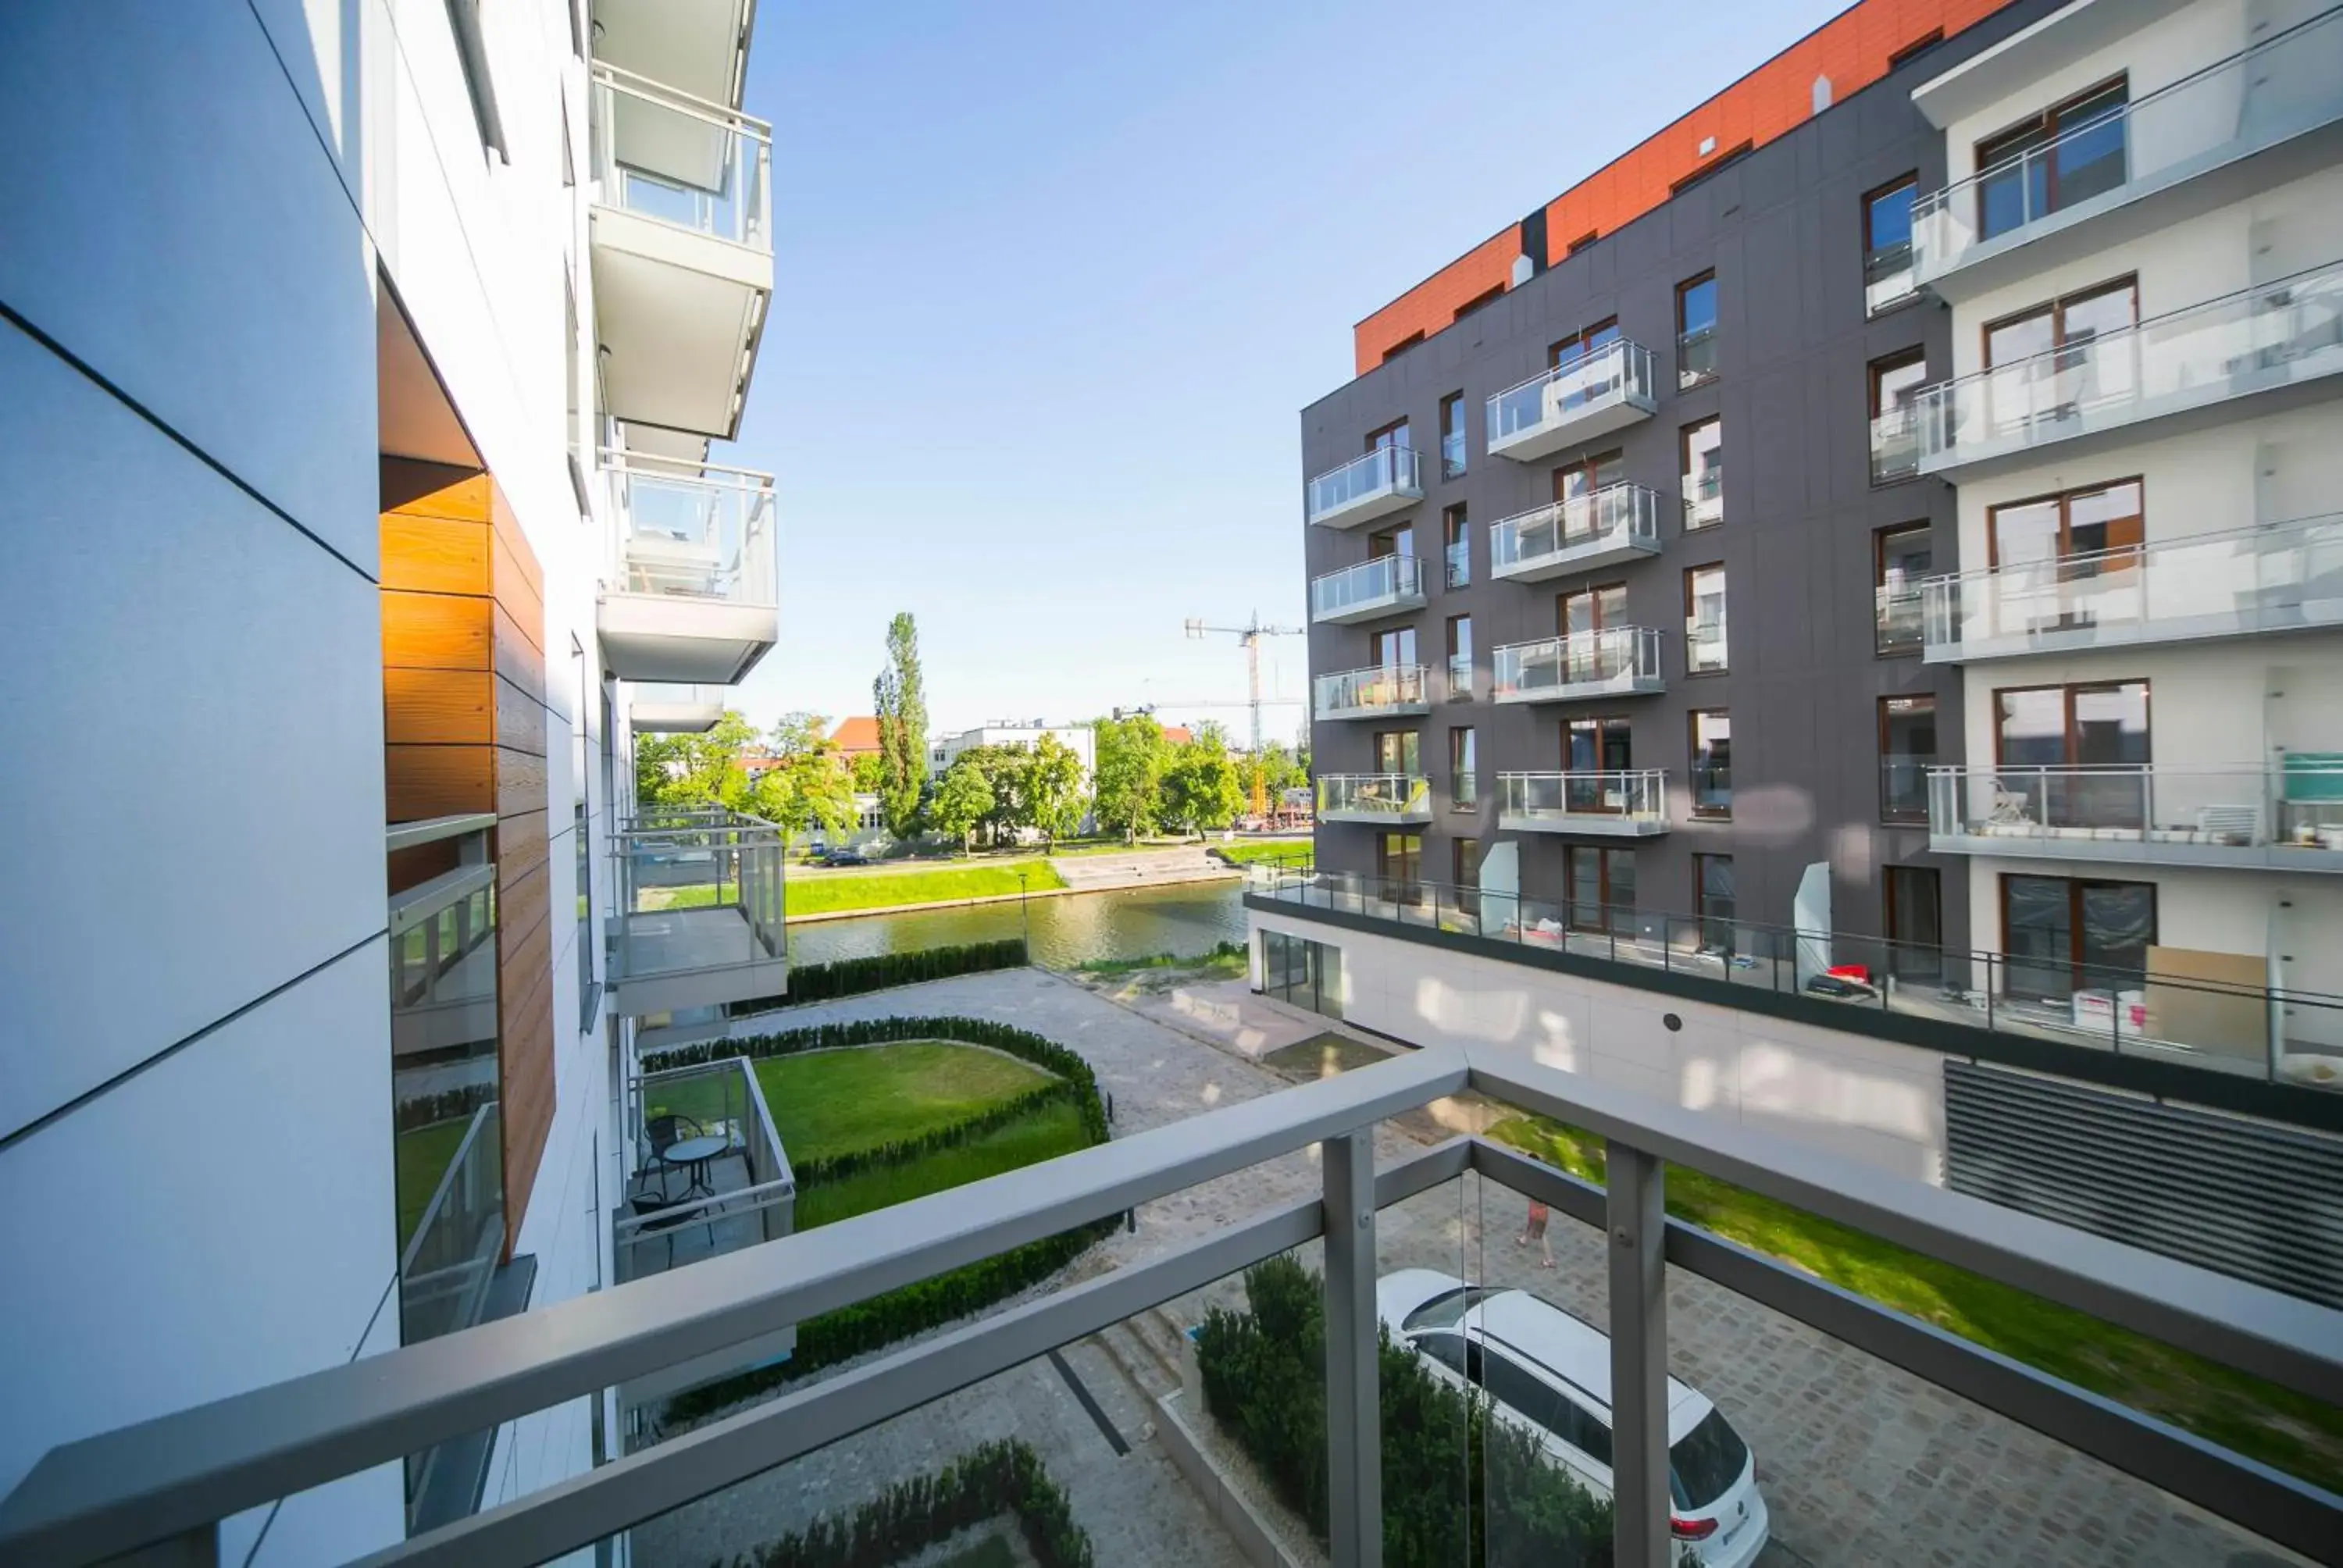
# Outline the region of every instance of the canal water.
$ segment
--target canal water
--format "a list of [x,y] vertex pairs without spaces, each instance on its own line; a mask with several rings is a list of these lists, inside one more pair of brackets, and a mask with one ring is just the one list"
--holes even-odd
[[1241,879],[1030,899],[1021,909],[1017,901],[789,924],[789,958],[794,965],[1029,935],[1031,959],[1042,966],[1062,970],[1092,960],[1137,958],[1167,952],[1187,957],[1202,954],[1222,940],[1242,942],[1247,935]]

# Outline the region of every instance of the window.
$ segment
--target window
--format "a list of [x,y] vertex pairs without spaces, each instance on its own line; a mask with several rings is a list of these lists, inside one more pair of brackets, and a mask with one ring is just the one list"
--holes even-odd
[[1441,437],[1442,478],[1453,479],[1464,475],[1467,467],[1466,418],[1463,404],[1463,394],[1460,391],[1443,397],[1439,404],[1439,426]]
[[1614,317],[1585,328],[1550,346],[1549,357],[1550,367],[1556,368],[1574,363],[1619,340],[1621,334]]
[[[1416,1349],[1434,1361],[1460,1378],[1466,1377],[1466,1342],[1461,1333],[1448,1332],[1433,1332],[1420,1335],[1412,1342]],[[1477,1363],[1477,1355],[1473,1359]]]
[[1474,729],[1468,727],[1459,727],[1450,729],[1450,760],[1453,808],[1459,810],[1473,809],[1477,804],[1477,763]]
[[1374,666],[1386,670],[1415,668],[1418,663],[1416,629],[1411,626],[1374,633],[1371,639]]
[[1471,701],[1473,695],[1473,654],[1471,617],[1467,616],[1450,617],[1446,623],[1446,646],[1449,694],[1451,701]]
[[1713,271],[1677,286],[1677,310],[1679,389],[1692,387],[1715,376],[1716,282]]
[[1573,815],[1619,815],[1627,809],[1629,793],[1616,775],[1633,770],[1631,725],[1625,717],[1572,719],[1564,731],[1564,810]]
[[1927,377],[1925,348],[1916,347],[1873,362],[1868,369],[1870,432],[1871,483],[1880,485],[1912,477],[1918,474],[1918,427],[1915,402]]
[[1733,858],[1729,855],[1696,854],[1693,858],[1696,911],[1701,924],[1702,949],[1729,951],[1733,950],[1733,924],[1735,919],[1736,900]]
[[1632,932],[1634,928],[1635,900],[1635,857],[1633,849],[1571,845],[1565,858],[1565,917],[1571,929],[1588,932]]
[[[2143,486],[2138,479],[2130,479],[1991,508],[1988,512],[1988,565],[2017,569],[2024,588],[2054,590],[2059,586],[2137,568],[2144,541]],[[2026,609],[2029,625],[2040,626],[2046,612],[2066,618],[2057,603],[2044,605],[2028,593]]]
[[1722,453],[1721,417],[1713,417],[1681,430],[1680,447],[1684,525],[1687,531],[1722,522]]
[[1382,731],[1373,737],[1375,772],[1413,776],[1421,774],[1420,737],[1416,731]]
[[1377,873],[1382,881],[1397,886],[1387,888],[1386,895],[1410,903],[1419,896],[1422,878],[1422,838],[1419,834],[1386,832],[1377,835]]
[[1342,1017],[1341,949],[1271,930],[1263,930],[1263,994],[1335,1020]]
[[1684,575],[1684,602],[1686,619],[1687,670],[1689,674],[1719,673],[1727,669],[1727,641],[1725,571],[1722,563],[1688,569]]
[[1444,585],[1449,589],[1463,588],[1471,583],[1471,554],[1467,508],[1463,503],[1445,508],[1443,513]]
[[1916,193],[1916,174],[1908,174],[1864,197],[1865,278],[1866,315],[1873,316],[1917,297],[1911,251],[1914,205]]
[[1693,813],[1697,818],[1729,819],[1732,814],[1732,794],[1729,713],[1724,709],[1694,710],[1688,715]]
[[1459,838],[1452,840],[1452,884],[1462,892],[1473,892],[1478,890],[1479,842],[1474,838]]
[[2001,878],[2002,923],[2006,988],[2009,994],[2064,1004],[2078,989],[2115,993],[2145,984],[2147,949],[2157,942],[2156,890],[2153,884],[2006,874]]
[[1364,450],[1373,451],[1388,447],[1409,447],[1411,444],[1408,420],[1401,419],[1372,432],[1365,437]]
[[1565,251],[1566,256],[1574,255],[1595,243],[1599,236],[1599,230],[1590,230],[1567,244]]
[[1880,698],[1877,724],[1881,782],[1880,809],[1882,821],[1925,823],[1928,818],[1927,769],[1936,760],[1936,700],[1933,695]]
[[2127,177],[2127,82],[2119,77],[2065,101],[1976,145],[1976,220],[1980,239],[1988,239],[2122,185]]
[[1557,633],[1567,638],[1594,632],[1624,623],[1626,587],[1621,582],[1564,592],[1557,596]]
[[1372,560],[1391,556],[1413,556],[1412,525],[1402,526],[1371,534],[1368,539],[1368,558]]
[[1682,195],[1732,164],[1745,156],[1753,150],[1754,142],[1745,141],[1716,156],[1704,166],[1672,183],[1670,188],[1672,197]]
[[1940,880],[1936,869],[1891,865],[1885,868],[1885,930],[1890,947],[1888,969],[1898,980],[1941,981],[1943,970]]
[[1887,69],[1892,72],[1935,47],[1943,41],[1943,29],[1937,28],[1929,31],[1888,56]]
[[1875,651],[1882,655],[1906,655],[1921,651],[1924,643],[1922,585],[1932,568],[1932,528],[1926,521],[1881,529],[1875,535]]
[[1423,342],[1425,338],[1425,332],[1418,330],[1399,340],[1383,353],[1381,362],[1386,363],[1406,350]]
[[2130,399],[2135,390],[2137,342],[2127,338],[2103,349],[2094,349],[2096,339],[2132,328],[2137,322],[2137,279],[2124,279],[2063,297],[1985,327],[1986,416],[1992,432],[2002,434],[2023,429],[2035,421],[2069,418],[2079,407]]
[[1506,286],[1502,282],[1470,299],[1455,308],[1452,315],[1452,325],[1498,299],[1506,292]]
[[1487,1349],[1483,1355],[1483,1382],[1491,1397],[1511,1408],[1525,1420],[1584,1453],[1597,1463],[1607,1465],[1613,1462],[1609,1426],[1582,1408],[1575,1401],[1494,1349]]
[[1592,455],[1553,470],[1553,497],[1557,501],[1564,501],[1587,495],[1622,478],[1623,449],[1614,449]]
[[1996,818],[2055,828],[2147,828],[2150,747],[2148,682],[2137,681],[2002,689],[1996,691]]

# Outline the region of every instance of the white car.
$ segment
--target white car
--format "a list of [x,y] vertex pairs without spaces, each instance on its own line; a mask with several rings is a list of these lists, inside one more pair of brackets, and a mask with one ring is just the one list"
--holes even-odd
[[[1476,1287],[1435,1270],[1410,1269],[1382,1276],[1377,1284],[1378,1314],[1393,1338],[1423,1356],[1434,1374],[1460,1389],[1469,1382],[1485,1391],[1498,1415],[1538,1438],[1547,1456],[1604,1499],[1613,1496],[1610,1344],[1607,1336],[1543,1300],[1519,1290]],[[1769,1520],[1747,1445],[1707,1397],[1671,1377],[1668,1383],[1673,1533],[1707,1568],[1744,1568],[1768,1542]]]

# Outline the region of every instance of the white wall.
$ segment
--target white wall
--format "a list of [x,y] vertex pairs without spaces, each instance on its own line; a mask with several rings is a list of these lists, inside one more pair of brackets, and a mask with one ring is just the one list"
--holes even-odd
[[[1781,1136],[1908,1178],[1942,1183],[1945,1136],[1942,1054],[1527,966],[1462,954],[1405,940],[1365,933],[1256,910],[1249,913],[1252,931],[1279,930],[1341,949],[1345,1019],[1417,1045],[1482,1042],[1523,1047],[1545,1064]],[[1252,940],[1255,984],[1262,979],[1258,934]],[[1664,1027],[1670,1013],[1682,1020],[1681,1031]]]

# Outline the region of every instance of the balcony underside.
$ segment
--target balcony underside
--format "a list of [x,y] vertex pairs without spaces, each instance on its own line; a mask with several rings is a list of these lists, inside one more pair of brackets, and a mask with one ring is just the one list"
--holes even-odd
[[1316,625],[1345,625],[1361,623],[1422,608],[1427,600],[1422,592],[1384,596],[1350,605],[1339,609],[1317,613],[1312,618]]
[[1950,304],[1960,304],[2034,274],[2043,273],[2089,255],[2133,244],[2179,223],[2325,169],[2343,157],[2343,121],[2334,121],[2306,131],[2288,130],[2275,141],[2245,136],[1970,246],[1946,269],[1919,275],[1919,281]]
[[1347,529],[1416,505],[1422,498],[1420,494],[1412,494],[1395,489],[1384,489],[1361,497],[1311,517],[1311,525],[1341,529]]
[[1426,699],[1342,708],[1325,708],[1317,712],[1316,719],[1321,721],[1361,720],[1420,716],[1429,713],[1430,704]]
[[1497,704],[1531,704],[1570,701],[1627,696],[1656,695],[1665,691],[1665,679],[1654,676],[1628,675],[1604,680],[1575,681],[1555,686],[1499,693],[1493,699]]
[[1925,663],[1955,664],[1996,658],[2181,643],[2243,636],[2279,636],[2343,628],[2343,582],[2296,603],[2280,605],[2242,605],[2231,610],[2108,625],[2076,624],[2053,620],[2031,628],[1930,644],[1924,649]]
[[1493,568],[1491,576],[1498,579],[1519,582],[1540,582],[1614,565],[1647,558],[1658,555],[1658,543],[1606,538]]
[[1665,819],[1614,813],[1550,813],[1515,814],[1500,812],[1499,829],[1508,831],[1602,837],[1648,838],[1665,834],[1670,827]]
[[718,438],[735,437],[741,406],[772,286],[771,255],[614,207],[597,206],[590,212],[592,268],[607,411],[615,417]]
[[1427,802],[1423,808],[1397,810],[1368,810],[1347,809],[1324,809],[1317,813],[1317,820],[1322,823],[1347,823],[1387,827],[1423,825],[1431,822],[1433,813]]
[[753,0],[592,0],[594,58],[700,99],[721,105],[738,102],[737,78],[745,30]]
[[621,1015],[670,1014],[786,993],[788,976],[787,956],[769,955],[738,909],[719,907],[636,912],[626,915],[622,946],[628,953],[628,969],[617,984],[616,1005]]
[[722,718],[723,706],[720,702],[637,701],[629,704],[629,726],[635,733],[657,733],[667,734],[706,733]]
[[1656,404],[1632,395],[1622,395],[1618,399],[1532,425],[1509,436],[1489,440],[1489,455],[1518,461],[1531,461],[1608,434],[1651,417]]
[[735,685],[747,674],[777,640],[779,613],[776,608],[740,606],[702,598],[606,592],[599,602],[598,622],[607,668],[619,678],[634,681],[709,685]]
[[2343,875],[2343,850],[2281,844],[2228,844],[2203,841],[2211,836],[2185,829],[2157,829],[2144,837],[2137,829],[2071,828],[2045,830],[2029,826],[2003,832],[1945,834],[1931,831],[1927,847],[1932,853],[2121,864],[2252,869]]

